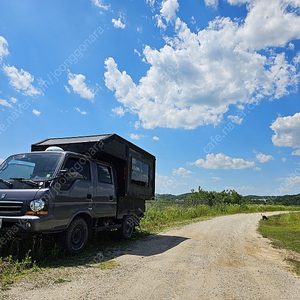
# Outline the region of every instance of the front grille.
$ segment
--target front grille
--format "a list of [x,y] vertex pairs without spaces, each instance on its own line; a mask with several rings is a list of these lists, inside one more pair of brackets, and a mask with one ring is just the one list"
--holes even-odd
[[0,201],[0,214],[3,213],[21,213],[23,204],[23,202],[13,201]]

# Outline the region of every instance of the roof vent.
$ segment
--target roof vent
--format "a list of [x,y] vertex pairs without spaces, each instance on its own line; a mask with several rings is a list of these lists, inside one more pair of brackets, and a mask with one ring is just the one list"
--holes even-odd
[[65,151],[61,148],[56,146],[52,146],[48,147],[45,151],[61,151],[59,152]]

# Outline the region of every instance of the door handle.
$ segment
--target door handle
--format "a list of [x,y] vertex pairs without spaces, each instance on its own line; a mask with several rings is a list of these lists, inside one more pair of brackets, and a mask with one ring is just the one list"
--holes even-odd
[[88,200],[92,200],[92,194],[87,194],[86,200],[87,199]]

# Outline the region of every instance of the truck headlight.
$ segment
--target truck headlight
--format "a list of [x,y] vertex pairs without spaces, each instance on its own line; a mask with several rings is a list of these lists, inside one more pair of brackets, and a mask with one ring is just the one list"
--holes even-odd
[[32,200],[30,203],[30,209],[35,212],[37,212],[41,210],[45,207],[45,202],[43,200],[39,199],[35,200]]

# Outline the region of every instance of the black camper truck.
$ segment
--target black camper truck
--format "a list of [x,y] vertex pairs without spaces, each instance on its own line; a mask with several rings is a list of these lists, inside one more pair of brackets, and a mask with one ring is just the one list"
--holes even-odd
[[155,157],[132,143],[115,134],[47,139],[32,145],[30,153],[15,154],[6,159],[0,166],[0,244],[4,243],[8,235],[37,234],[44,234],[55,233],[67,251],[72,254],[81,253],[93,231],[99,231],[111,229],[117,229],[119,236],[125,239],[129,239],[145,212],[145,200],[150,199],[154,196],[155,176]]

